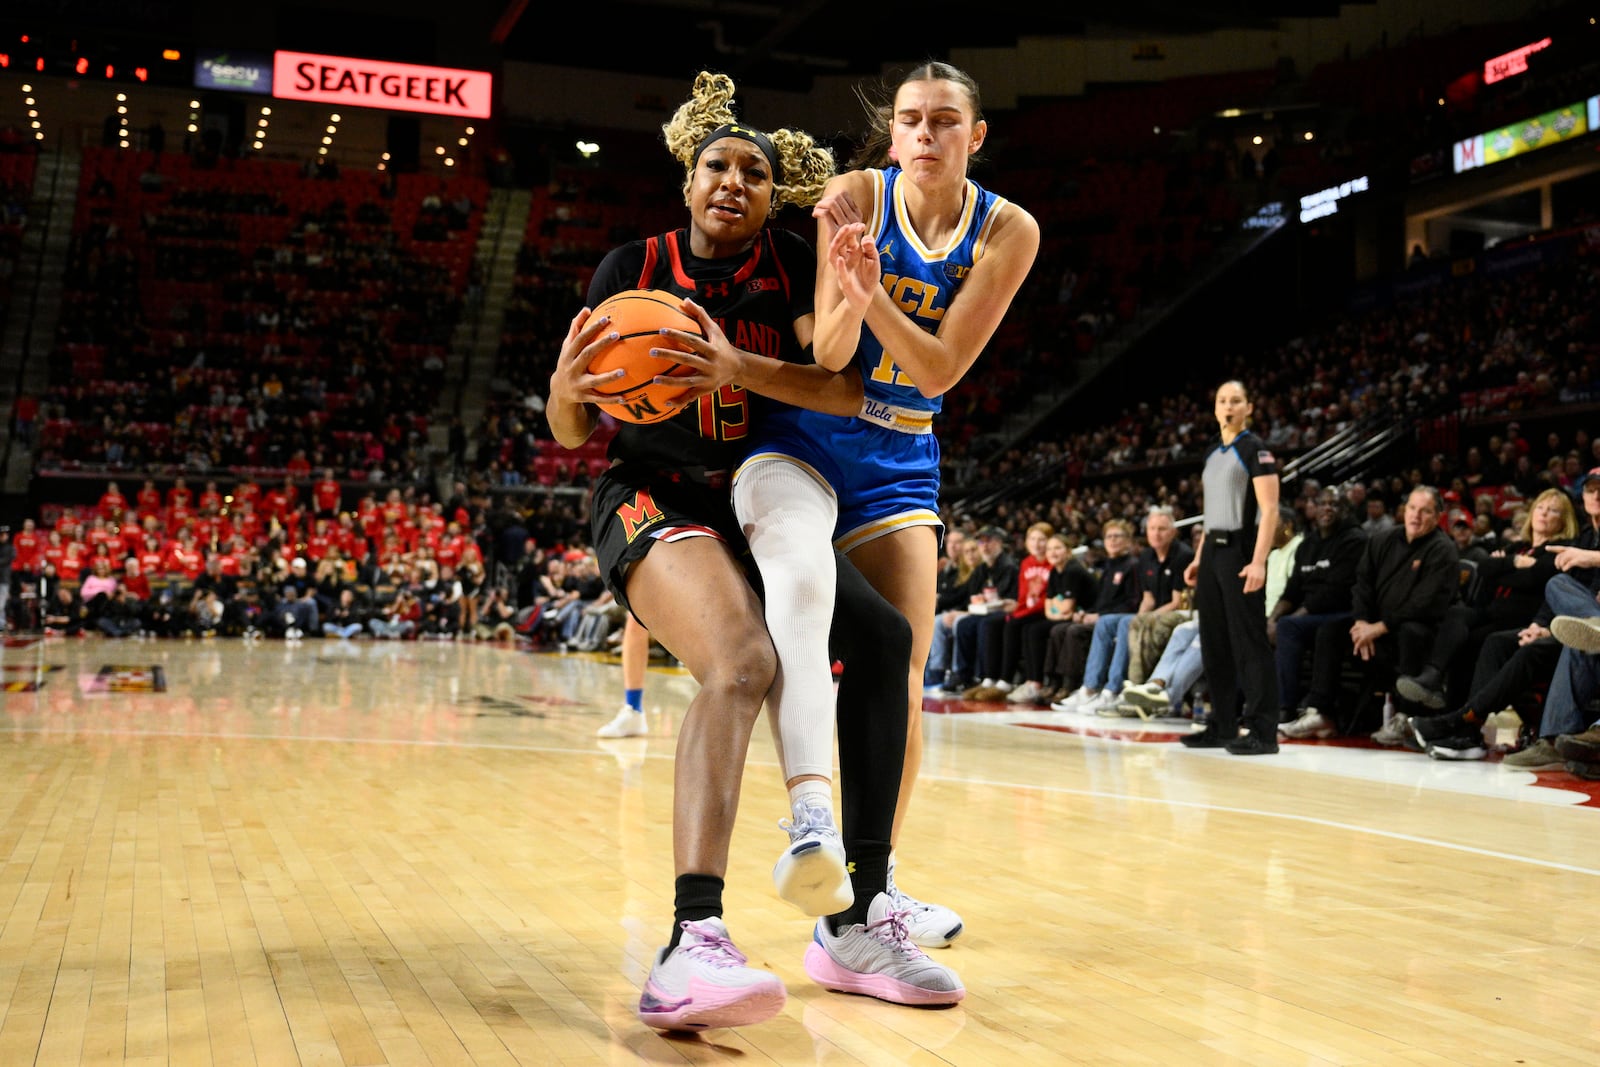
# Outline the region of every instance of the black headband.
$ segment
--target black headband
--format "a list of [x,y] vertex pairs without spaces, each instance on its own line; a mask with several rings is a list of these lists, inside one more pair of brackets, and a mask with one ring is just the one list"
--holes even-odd
[[708,146],[718,140],[729,137],[743,139],[755,145],[767,159],[774,175],[774,184],[780,184],[781,168],[776,148],[769,136],[755,129],[734,124],[724,124],[711,132],[700,143],[695,150],[692,166],[697,166],[701,156]]

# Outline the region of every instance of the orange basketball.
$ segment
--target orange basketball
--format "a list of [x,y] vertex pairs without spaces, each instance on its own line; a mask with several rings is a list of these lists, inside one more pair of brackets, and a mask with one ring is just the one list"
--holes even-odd
[[612,295],[594,308],[593,316],[609,315],[612,329],[621,334],[618,340],[605,348],[587,367],[590,374],[604,374],[621,369],[628,372],[599,390],[621,398],[619,403],[602,405],[601,410],[624,422],[649,424],[665,420],[678,413],[666,405],[685,390],[668,384],[656,384],[653,379],[660,376],[679,376],[695,374],[695,369],[649,355],[651,349],[684,349],[676,340],[658,332],[667,327],[702,336],[698,321],[682,312],[680,296],[660,290],[628,290]]

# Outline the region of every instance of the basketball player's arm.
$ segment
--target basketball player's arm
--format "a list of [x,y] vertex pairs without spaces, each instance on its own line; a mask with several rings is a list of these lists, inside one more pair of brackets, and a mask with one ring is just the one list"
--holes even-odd
[[874,184],[868,173],[853,170],[830,179],[812,216],[817,220],[816,324],[813,351],[817,364],[832,370],[841,370],[851,362],[858,346],[865,312],[875,290],[881,290],[881,272],[875,248],[863,241],[866,229],[877,221],[853,219],[854,205],[874,203]]
[[907,375],[924,397],[938,397],[958,384],[993,335],[1030,270],[1038,250],[1041,235],[1035,218],[1013,203],[1005,205],[985,251],[948,307],[936,333],[924,331],[881,285],[875,288],[864,319],[893,363]]
[[[704,337],[673,330],[665,331],[689,352],[670,351],[664,357],[694,368],[696,375],[662,380],[687,382],[691,387],[672,403],[674,407],[684,406],[728,384],[737,384],[764,397],[794,406],[833,415],[854,416],[860,412],[864,394],[861,375],[850,367],[839,373],[814,364],[798,364],[738,348],[728,342],[723,331],[702,307],[686,298],[682,306],[700,322]],[[794,334],[802,347],[814,344],[814,314],[806,313],[793,321]]]
[[594,391],[598,385],[623,375],[626,371],[621,369],[606,375],[589,375],[586,369],[595,356],[618,337],[614,331],[608,333],[609,320],[604,316],[594,317],[586,306],[572,320],[551,379],[545,414],[555,440],[566,448],[576,448],[588,439],[598,422],[598,403],[612,399]]

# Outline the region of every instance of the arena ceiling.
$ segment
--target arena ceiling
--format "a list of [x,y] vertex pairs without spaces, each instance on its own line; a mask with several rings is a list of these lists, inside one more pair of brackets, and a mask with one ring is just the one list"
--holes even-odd
[[1341,4],[1332,0],[1058,0],[978,0],[959,4],[934,0],[909,6],[846,0],[622,0],[594,5],[599,25],[557,26],[562,17],[538,0],[497,0],[505,5],[492,33],[508,59],[682,78],[709,65],[733,75],[740,84],[803,90],[814,76],[833,74],[872,75],[888,64],[948,57],[952,48],[1009,46],[1028,36],[1171,36],[1242,27],[1269,28],[1282,18],[1337,15]]

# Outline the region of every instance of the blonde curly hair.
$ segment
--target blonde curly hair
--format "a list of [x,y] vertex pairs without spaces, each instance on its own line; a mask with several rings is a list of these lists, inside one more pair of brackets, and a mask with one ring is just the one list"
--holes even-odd
[[[697,75],[691,94],[661,129],[669,151],[687,168],[683,189],[687,204],[696,160],[696,152],[704,138],[720,127],[738,121],[731,104],[736,91],[732,79],[726,75],[702,71]],[[768,134],[779,159],[779,173],[774,175],[774,187],[769,220],[787,203],[809,208],[820,200],[827,182],[835,173],[836,165],[831,149],[818,145],[810,134],[798,129],[778,129]]]

